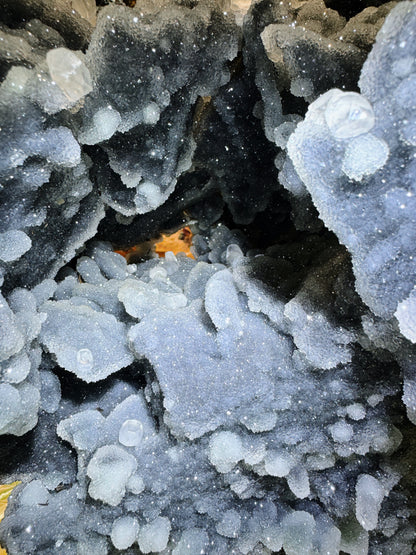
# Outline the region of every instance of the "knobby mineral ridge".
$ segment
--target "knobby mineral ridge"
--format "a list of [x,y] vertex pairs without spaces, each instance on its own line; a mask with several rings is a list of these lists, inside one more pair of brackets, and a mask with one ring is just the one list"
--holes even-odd
[[[375,555],[415,554],[416,296],[416,1],[258,0],[252,2],[200,0],[81,0],[1,0],[0,58],[0,483],[22,482],[13,490],[0,530],[0,542],[10,555],[198,554]],[[192,256],[154,248],[157,240],[183,228]]]

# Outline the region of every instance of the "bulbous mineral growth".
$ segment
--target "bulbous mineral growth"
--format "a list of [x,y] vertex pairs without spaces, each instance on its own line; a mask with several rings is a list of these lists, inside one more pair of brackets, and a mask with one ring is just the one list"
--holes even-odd
[[415,552],[412,427],[416,422],[416,182],[416,41],[416,1],[379,3],[355,14],[358,3],[278,0],[243,1],[145,0],[97,6],[93,0],[27,2],[4,0],[0,38],[0,432],[4,437],[0,471],[5,484],[16,484],[0,527],[0,543],[12,555],[102,555],[107,553],[244,554],[270,553],[331,555]]
[[46,60],[51,77],[60,88],[67,98],[72,102],[78,101],[93,90],[90,72],[78,55],[70,50],[61,47],[49,51],[46,56]]
[[330,131],[335,138],[342,139],[346,139],[356,137],[369,131],[374,127],[375,122],[375,118],[372,106],[362,95],[352,92],[339,92],[330,98],[325,110],[325,119]]

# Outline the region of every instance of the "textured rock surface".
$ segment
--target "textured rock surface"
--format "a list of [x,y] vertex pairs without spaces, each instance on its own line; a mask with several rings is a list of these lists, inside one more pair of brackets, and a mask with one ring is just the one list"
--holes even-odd
[[[416,415],[415,187],[416,171],[416,2],[345,3],[319,0],[241,2],[164,0],[122,4],[104,1],[26,2],[5,2],[0,31],[0,481],[23,481],[13,492],[0,529],[0,542],[11,555],[96,555],[119,553],[337,555],[415,553],[414,446]],[[194,258],[155,248],[161,234],[186,227]]]

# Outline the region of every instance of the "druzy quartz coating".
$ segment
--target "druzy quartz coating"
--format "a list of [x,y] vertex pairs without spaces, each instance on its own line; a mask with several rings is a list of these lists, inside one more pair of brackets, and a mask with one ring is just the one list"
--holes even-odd
[[101,1],[3,0],[0,31],[0,483],[14,485],[0,527],[0,544],[9,555],[196,554],[264,555],[411,554],[415,552],[414,445],[416,417],[416,1],[368,2],[261,0],[253,2],[221,0]]

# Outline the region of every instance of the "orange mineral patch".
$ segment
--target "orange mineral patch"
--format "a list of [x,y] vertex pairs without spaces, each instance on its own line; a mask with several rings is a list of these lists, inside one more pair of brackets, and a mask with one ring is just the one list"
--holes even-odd
[[16,481],[10,484],[8,484],[0,485],[0,521],[3,519],[6,507],[7,507],[8,499],[12,491],[15,487],[21,483],[20,481]]
[[125,249],[115,249],[114,253],[115,252],[122,256],[126,259],[128,263],[135,262],[142,259],[142,260],[147,258],[153,249],[154,244],[155,240],[151,241],[147,241],[133,246]]
[[[3,519],[6,508],[7,507],[8,499],[12,491],[17,485],[21,483],[20,481],[16,481],[10,484],[0,485],[0,521]],[[6,550],[0,547],[0,555],[7,555]]]
[[186,227],[174,233],[169,235],[162,234],[162,240],[155,244],[155,251],[160,257],[164,257],[166,252],[170,251],[174,253],[175,255],[181,252],[185,254],[190,258],[194,258],[194,257],[190,250],[190,246],[192,245],[192,233],[189,227]]
[[131,247],[126,249],[116,249],[115,252],[126,258],[127,262],[136,261],[140,258],[146,258],[151,252],[155,252],[160,257],[165,257],[165,253],[169,251],[173,252],[175,255],[182,252],[183,253],[190,258],[194,258],[194,257],[190,250],[192,243],[192,233],[189,227],[186,227],[172,234],[161,234],[162,240],[151,240]]

